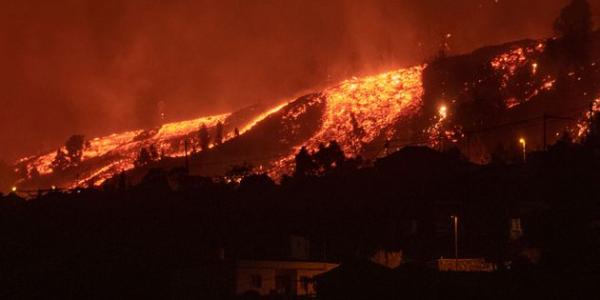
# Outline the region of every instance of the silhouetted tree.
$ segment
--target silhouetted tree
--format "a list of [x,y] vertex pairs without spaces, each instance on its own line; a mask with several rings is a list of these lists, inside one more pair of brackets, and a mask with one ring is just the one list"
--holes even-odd
[[118,179],[118,183],[117,188],[122,190],[126,190],[127,188],[127,180],[126,173],[123,171],[119,174]]
[[266,174],[253,174],[246,176],[241,180],[240,185],[240,189],[244,191],[248,191],[250,190],[263,192],[270,189],[274,188],[276,185],[274,181]]
[[56,155],[52,163],[51,164],[51,169],[55,172],[61,172],[68,168],[70,164],[66,154],[61,150],[63,149],[58,149],[56,153]]
[[149,146],[148,151],[150,155],[150,157],[152,161],[156,161],[160,159],[160,155],[155,145],[153,144]]
[[556,55],[558,61],[568,66],[571,65],[586,66],[589,59],[590,45],[590,34],[593,28],[591,11],[589,3],[585,0],[574,0],[562,10],[560,15],[555,21],[554,26],[554,30],[560,39],[549,43],[549,52]]
[[166,191],[170,189],[168,178],[167,174],[165,170],[156,168],[151,168],[142,179],[139,185],[149,190],[158,191]]
[[364,129],[361,126],[357,120],[355,114],[353,113],[350,114],[351,119],[352,131],[357,138],[362,137],[365,133]]
[[203,124],[200,129],[199,132],[199,139],[200,149],[201,151],[205,151],[209,149],[210,137],[208,130],[205,124]]
[[28,174],[28,170],[26,165],[22,164],[18,166],[17,167],[14,171],[17,178],[23,178],[27,176]]
[[566,130],[564,130],[560,138],[557,141],[557,143],[564,144],[572,144],[573,142],[573,138],[570,132]]
[[323,173],[327,173],[336,167],[341,165],[345,161],[345,156],[339,144],[335,141],[331,141],[326,147],[322,144],[319,145],[319,150],[313,154],[314,160],[317,165],[318,170]]
[[145,148],[141,148],[140,151],[137,156],[135,162],[134,160],[134,165],[137,167],[139,167],[147,165],[153,161],[150,151],[147,151],[149,150]]
[[450,41],[451,35],[447,34],[444,34],[441,38],[438,51],[436,53],[431,60],[431,63],[434,64],[443,61],[448,58],[450,50]]
[[585,39],[593,29],[591,8],[587,0],[573,0],[570,4],[563,8],[559,17],[554,21],[554,31],[561,37],[569,39]]
[[499,143],[495,148],[491,154],[491,163],[494,164],[506,164],[509,160],[509,155],[507,150],[502,143]]
[[83,135],[72,135],[65,143],[66,148],[68,157],[69,157],[70,165],[74,166],[78,165],[81,161],[85,144],[85,140]]
[[295,166],[294,177],[298,177],[310,175],[314,175],[316,171],[317,167],[312,157],[308,151],[306,147],[302,147],[298,154],[295,157]]
[[223,126],[222,122],[219,121],[216,126],[215,132],[214,143],[215,145],[219,145],[222,143],[223,139]]
[[240,135],[239,129],[237,127],[234,129],[234,133],[235,137],[239,137]]
[[40,176],[40,174],[37,168],[35,167],[34,167],[30,170],[29,175],[29,177],[32,178],[36,178]]
[[225,174],[226,178],[232,181],[232,182],[239,183],[246,177],[251,175],[252,173],[253,167],[249,163],[245,162],[239,165],[233,165]]

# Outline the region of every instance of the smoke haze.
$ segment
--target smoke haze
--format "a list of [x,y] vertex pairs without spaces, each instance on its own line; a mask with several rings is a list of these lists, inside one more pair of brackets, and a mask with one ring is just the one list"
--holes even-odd
[[[359,0],[244,0],[212,1],[158,0],[136,1],[99,0],[13,1],[3,0],[0,7],[0,159],[9,161],[24,155],[55,149],[71,134],[78,133],[93,137],[127,129],[154,126],[160,123],[229,111],[260,102],[270,104],[312,89],[316,89],[348,77],[422,62],[438,50],[444,36],[450,32],[451,53],[464,53],[479,47],[528,37],[537,38],[551,36],[553,21],[568,0],[429,0],[423,1]],[[590,0],[597,25],[600,0]]]

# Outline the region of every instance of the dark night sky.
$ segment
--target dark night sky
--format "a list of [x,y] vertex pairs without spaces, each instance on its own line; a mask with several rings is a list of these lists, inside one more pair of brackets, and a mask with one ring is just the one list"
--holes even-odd
[[[232,0],[228,1],[174,0],[119,0],[0,0],[0,159],[10,161],[19,156],[55,148],[74,132],[91,137],[121,130],[153,125],[158,122],[159,109],[164,112],[168,121],[179,120],[206,114],[220,113],[258,102],[271,103],[346,77],[420,62],[432,55],[445,33],[452,33],[452,52],[462,53],[484,45],[528,37],[543,37],[551,35],[551,23],[568,0],[368,0]],[[596,17],[600,8],[600,0],[590,0]]]

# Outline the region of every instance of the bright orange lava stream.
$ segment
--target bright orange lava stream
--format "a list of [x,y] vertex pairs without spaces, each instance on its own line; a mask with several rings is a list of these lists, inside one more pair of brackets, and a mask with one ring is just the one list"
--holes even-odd
[[294,156],[303,145],[310,151],[315,151],[320,143],[337,142],[347,156],[352,157],[360,154],[367,144],[382,136],[386,138],[393,136],[394,132],[393,124],[401,118],[414,115],[419,112],[422,106],[422,97],[423,93],[422,76],[425,65],[407,68],[381,74],[348,80],[324,92],[325,109],[320,130],[311,138],[302,145],[296,146],[289,155],[276,162],[268,174],[277,178],[290,171],[293,163]]
[[323,117],[323,124],[320,131],[305,144],[311,150],[316,150],[319,144],[335,140],[341,145],[345,153],[349,156],[355,156],[359,154],[365,145],[375,140],[378,136],[383,135],[387,137],[394,135],[391,126],[402,117],[411,116],[419,112],[422,105],[422,72],[426,66],[417,66],[358,79],[347,80],[338,86],[326,91],[326,110]]
[[[198,131],[200,126],[205,125],[209,127],[215,126],[218,122],[222,122],[231,114],[223,114],[199,118],[187,121],[168,123],[155,130],[137,130],[124,132],[90,140],[84,149],[81,164],[85,164],[89,159],[107,159],[101,166],[87,172],[82,172],[67,188],[73,188],[91,182],[95,185],[99,185],[116,173],[128,170],[134,167],[134,161],[141,148],[155,145],[165,156],[178,157],[185,155],[183,143],[184,137],[191,133]],[[56,151],[41,156],[22,159],[18,163],[25,162],[30,173],[35,167],[41,176],[53,173],[51,166],[56,155]]]

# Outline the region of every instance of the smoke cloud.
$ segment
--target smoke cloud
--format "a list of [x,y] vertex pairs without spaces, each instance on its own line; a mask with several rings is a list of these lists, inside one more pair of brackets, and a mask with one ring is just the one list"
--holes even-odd
[[[422,0],[376,0],[364,1],[342,0],[234,0],[224,1],[172,0],[123,1],[119,0],[25,0],[21,1],[3,1],[0,7],[0,159],[9,161],[24,155],[55,149],[71,134],[78,133],[91,137],[134,128],[155,126],[160,123],[233,110],[256,103],[274,103],[313,89],[317,89],[345,78],[423,62],[438,50],[444,36],[450,34],[451,53],[464,53],[479,47],[529,37],[536,38],[550,36],[553,20],[568,0]],[[591,0],[596,17],[600,8],[600,0]]]

